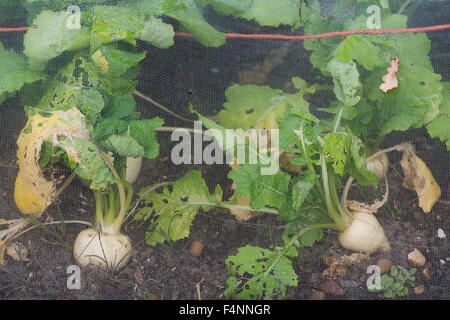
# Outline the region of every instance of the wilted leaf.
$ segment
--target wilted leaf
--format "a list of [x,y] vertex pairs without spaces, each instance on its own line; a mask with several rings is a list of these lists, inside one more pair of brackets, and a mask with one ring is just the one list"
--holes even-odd
[[405,148],[402,160],[400,161],[405,177],[403,183],[403,185],[407,188],[415,190],[419,199],[419,205],[425,213],[429,213],[434,205],[440,197],[441,193],[441,189],[435,180],[431,172],[424,162],[418,157],[416,155],[412,145],[408,144]]
[[39,165],[39,156],[42,144],[45,139],[58,135],[83,138],[89,139],[89,134],[84,121],[84,117],[77,108],[73,108],[68,111],[38,112],[30,117],[24,128],[21,132],[17,140],[18,149],[17,154],[19,169],[15,184],[15,191],[14,195],[17,206],[22,213],[27,214],[35,214],[40,215],[51,202],[51,195],[54,191],[54,187],[53,182],[45,179]]

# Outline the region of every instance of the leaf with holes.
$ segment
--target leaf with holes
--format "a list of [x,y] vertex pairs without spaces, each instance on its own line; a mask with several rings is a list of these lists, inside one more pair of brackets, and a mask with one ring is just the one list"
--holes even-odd
[[287,286],[298,286],[298,278],[292,266],[292,262],[285,256],[284,251],[280,248],[272,250],[247,245],[239,249],[236,255],[228,257],[225,262],[230,276],[227,281],[227,286],[226,295],[238,299],[250,299],[263,298],[267,300],[277,299],[281,299],[285,297]]
[[239,197],[250,197],[251,199],[250,205],[254,209],[260,209],[266,206],[269,206],[279,208],[283,206],[287,200],[287,196],[289,185],[290,175],[280,170],[276,174],[270,175],[261,175],[261,167],[258,165],[245,164],[239,169],[235,169],[230,172],[228,176],[236,185],[236,195]]
[[185,176],[174,182],[170,191],[166,186],[161,194],[153,190],[144,197],[144,202],[145,206],[135,215],[135,220],[142,221],[147,221],[150,223],[149,230],[146,234],[146,240],[149,245],[153,245],[166,241],[182,239],[189,236],[191,224],[200,209],[207,211],[209,210],[222,200],[222,190],[218,184],[213,194],[210,194],[208,187],[203,179],[200,171],[192,171],[188,172]]
[[218,113],[219,124],[227,128],[241,128],[245,130],[252,128],[259,129],[274,129],[278,128],[277,118],[282,117],[289,106],[299,110],[308,111],[309,103],[302,97],[307,93],[315,93],[315,86],[307,87],[306,82],[299,78],[292,78],[294,85],[300,92],[293,94],[287,94],[278,89],[273,89],[268,86],[248,85],[243,86],[236,84],[228,88],[225,93],[227,100],[224,105],[224,109]]

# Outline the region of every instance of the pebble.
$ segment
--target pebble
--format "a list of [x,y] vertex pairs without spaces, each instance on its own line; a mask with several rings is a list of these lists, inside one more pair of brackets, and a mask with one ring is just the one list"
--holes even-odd
[[202,254],[204,246],[202,242],[198,240],[197,240],[193,242],[192,243],[189,250],[190,254],[195,257],[199,257]]
[[376,265],[380,268],[380,273],[383,274],[389,272],[392,266],[392,261],[386,258],[383,258],[378,261]]
[[328,280],[321,283],[320,282],[319,289],[321,290],[325,293],[332,295],[339,296],[344,295],[344,289],[339,286],[335,281]]
[[426,261],[425,257],[423,255],[420,251],[415,248],[414,247],[414,251],[410,252],[408,255],[408,260],[412,265],[416,267],[420,267],[424,265]]
[[438,238],[443,239],[447,238],[446,237],[446,235],[444,231],[440,228],[437,230],[437,234]]
[[424,289],[424,285],[419,285],[414,288],[414,292],[416,295],[420,295],[424,293],[425,287]]

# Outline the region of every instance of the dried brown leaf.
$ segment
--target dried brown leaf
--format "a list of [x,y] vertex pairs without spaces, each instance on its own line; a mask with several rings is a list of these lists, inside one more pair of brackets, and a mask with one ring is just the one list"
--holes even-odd
[[425,213],[429,213],[434,205],[439,199],[441,195],[441,190],[434,178],[430,170],[420,158],[416,156],[414,149],[411,144],[409,147],[405,147],[402,158],[400,162],[404,175],[404,179],[403,184],[405,187],[416,191],[419,201],[419,205]]
[[399,64],[399,58],[395,58],[391,60],[391,66],[387,69],[388,73],[382,77],[383,82],[380,86],[380,89],[384,91],[385,92],[387,92],[398,87],[398,81],[396,73],[398,72]]

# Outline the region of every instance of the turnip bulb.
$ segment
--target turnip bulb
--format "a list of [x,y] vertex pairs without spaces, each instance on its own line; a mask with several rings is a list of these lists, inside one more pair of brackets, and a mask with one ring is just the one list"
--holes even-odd
[[74,246],[74,256],[76,261],[81,267],[85,267],[89,265],[99,267],[106,270],[112,270],[117,271],[124,267],[128,262],[130,260],[132,247],[129,239],[126,235],[119,233],[113,234],[103,233],[91,228],[82,231],[76,238]]
[[380,179],[384,178],[389,168],[389,160],[386,154],[387,153],[382,153],[382,154],[373,159],[369,160],[366,164],[368,170],[376,174],[379,180]]
[[342,247],[358,252],[363,252],[369,254],[381,250],[390,251],[390,246],[382,227],[373,214],[362,212],[353,212],[351,219],[345,230],[337,236]]

